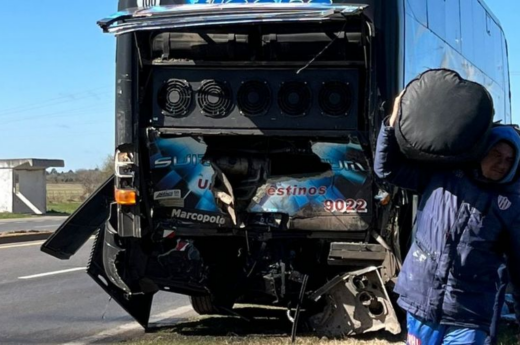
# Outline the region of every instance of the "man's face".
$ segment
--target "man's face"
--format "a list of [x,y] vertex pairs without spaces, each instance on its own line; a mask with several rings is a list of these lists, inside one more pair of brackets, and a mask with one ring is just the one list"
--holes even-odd
[[515,158],[515,152],[512,146],[505,142],[499,142],[491,148],[491,149],[481,162],[481,168],[483,176],[488,179],[495,181],[499,181],[507,175],[511,168],[514,162]]

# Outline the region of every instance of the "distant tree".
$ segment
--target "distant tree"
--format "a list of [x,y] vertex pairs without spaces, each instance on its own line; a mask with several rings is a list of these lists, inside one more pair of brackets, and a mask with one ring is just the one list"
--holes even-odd
[[112,155],[107,155],[104,160],[100,168],[99,169],[104,183],[108,178],[114,174],[114,156]]
[[66,177],[73,179],[82,185],[84,196],[87,197],[91,194],[114,173],[114,159],[112,155],[107,155],[104,160],[102,164],[93,169],[79,169],[71,176]]
[[101,177],[98,171],[84,169],[76,170],[77,180],[81,185],[83,189],[84,195],[86,197],[90,196],[98,187],[101,183]]

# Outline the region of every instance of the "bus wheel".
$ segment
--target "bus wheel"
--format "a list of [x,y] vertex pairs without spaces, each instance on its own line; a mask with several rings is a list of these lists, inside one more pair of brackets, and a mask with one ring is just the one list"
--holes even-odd
[[200,315],[228,315],[230,311],[234,304],[226,305],[216,305],[211,295],[204,295],[202,296],[190,296],[190,302],[194,310]]

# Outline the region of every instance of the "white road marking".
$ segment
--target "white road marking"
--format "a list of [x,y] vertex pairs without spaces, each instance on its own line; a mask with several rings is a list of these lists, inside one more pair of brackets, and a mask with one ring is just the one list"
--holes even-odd
[[30,279],[35,278],[52,275],[66,273],[82,270],[86,270],[86,267],[77,267],[75,268],[68,269],[57,271],[49,272],[38,274],[27,276],[20,277],[17,279]]
[[[4,249],[22,247],[31,246],[40,245],[44,243],[46,241],[33,241],[26,243],[14,244],[4,245],[0,245],[0,249]],[[91,236],[88,240],[92,240],[96,237],[95,236]]]
[[[63,344],[64,345],[85,345],[90,344],[101,341],[107,338],[113,337],[125,332],[137,330],[143,328],[136,322],[132,322],[130,323],[124,324],[116,328],[104,331],[94,335],[81,338],[69,343]],[[156,316],[158,322],[174,317],[178,316],[193,310],[191,306],[184,306],[162,313]]]
[[22,218],[4,219],[0,219],[0,225],[10,223],[8,224],[19,223],[27,223],[31,222],[48,221],[52,221],[63,222],[69,217],[67,216],[46,216],[42,217],[32,217]]
[[5,245],[0,246],[0,249],[4,249],[22,247],[31,246],[40,245],[44,243],[46,241],[32,241],[28,243],[15,244]]

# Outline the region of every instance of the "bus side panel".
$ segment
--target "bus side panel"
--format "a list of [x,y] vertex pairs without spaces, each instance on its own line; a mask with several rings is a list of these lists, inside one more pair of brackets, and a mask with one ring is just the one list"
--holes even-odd
[[[438,68],[447,68],[457,71],[462,77],[479,83],[485,86],[493,97],[495,109],[495,119],[507,123],[511,123],[508,73],[503,72],[508,68],[502,47],[505,43],[502,31],[491,15],[475,0],[463,1],[455,0],[436,2],[426,2],[426,0],[416,0],[412,6],[406,1],[405,6],[405,67],[404,80],[405,84],[427,69]],[[427,18],[427,25],[423,19]]]

